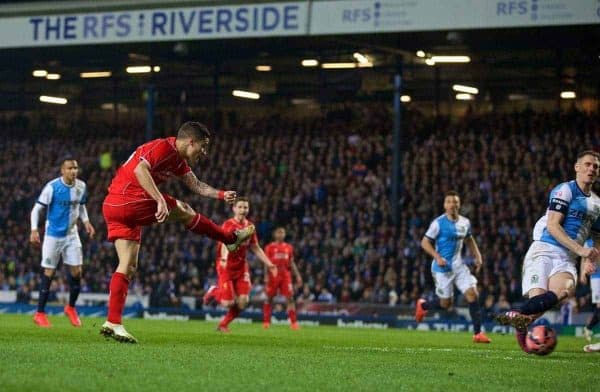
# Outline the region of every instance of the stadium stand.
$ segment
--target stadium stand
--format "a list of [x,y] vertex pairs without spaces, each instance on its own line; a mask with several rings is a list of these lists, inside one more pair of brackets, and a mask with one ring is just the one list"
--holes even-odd
[[[545,210],[547,195],[552,186],[573,176],[572,161],[578,150],[589,148],[600,149],[599,117],[575,111],[537,113],[530,111],[506,114],[468,115],[460,119],[428,118],[409,110],[404,116],[402,172],[404,176],[399,227],[392,225],[388,198],[391,166],[391,115],[385,106],[351,104],[298,120],[276,115],[248,122],[239,121],[216,134],[209,161],[194,169],[201,179],[212,185],[235,189],[251,198],[251,219],[255,220],[262,244],[269,241],[272,228],[284,224],[297,251],[297,263],[306,283],[296,291],[300,307],[310,302],[352,302],[409,305],[421,296],[433,296],[429,260],[418,245],[430,221],[442,212],[443,192],[453,188],[462,195],[462,214],[470,218],[485,261],[478,283],[484,308],[489,311],[504,309],[521,299],[520,270],[535,221]],[[27,133],[27,137],[0,139],[0,195],[5,202],[0,209],[0,290],[17,290],[17,302],[29,302],[39,280],[39,250],[28,245],[29,213],[44,183],[58,175],[58,160],[67,153],[78,158],[82,170],[80,177],[88,182],[90,198],[87,209],[99,235],[90,241],[84,234],[84,269],[82,292],[108,292],[108,283],[117,259],[111,244],[105,241],[106,231],[100,207],[113,171],[143,138],[141,127],[134,124],[118,130],[109,128],[89,129],[81,125],[75,139],[57,124],[49,124],[45,130],[34,126],[26,116],[0,119],[1,135]],[[213,242],[166,223],[144,231],[139,270],[130,291],[150,296],[150,306],[181,306],[181,296],[200,297],[215,279]],[[221,203],[196,197],[177,182],[171,182],[163,189],[182,198],[219,223],[228,217],[228,209]],[[261,299],[262,266],[253,261],[254,299]],[[578,303],[581,310],[591,307],[589,289],[583,285],[578,291]],[[54,294],[67,290],[66,275],[60,273],[51,286]]]

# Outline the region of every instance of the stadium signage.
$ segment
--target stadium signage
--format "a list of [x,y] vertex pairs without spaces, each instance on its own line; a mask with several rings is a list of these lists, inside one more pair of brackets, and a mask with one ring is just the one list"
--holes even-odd
[[313,4],[311,18],[311,34],[333,34],[431,30],[450,29],[464,29],[518,27],[556,25],[589,24],[600,23],[600,3],[596,0],[501,0],[495,1],[447,0],[341,0],[336,2],[326,1],[317,1]]
[[297,35],[306,34],[308,9],[305,2],[289,2],[287,3],[268,3],[244,5],[177,8],[142,10],[131,11],[21,17],[0,19],[0,47],[16,47],[89,44],[152,41],[236,38]]
[[279,36],[343,34],[435,30],[546,26],[557,25],[600,24],[600,3],[596,0],[492,0],[488,1],[460,0],[343,0],[334,1],[317,0],[274,3],[133,10],[71,14],[44,15],[25,17],[0,18],[0,48],[113,43],[241,38]]

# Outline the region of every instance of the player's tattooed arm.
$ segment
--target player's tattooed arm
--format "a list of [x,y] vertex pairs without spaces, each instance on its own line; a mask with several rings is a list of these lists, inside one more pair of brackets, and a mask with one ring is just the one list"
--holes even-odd
[[201,181],[197,178],[193,172],[189,172],[182,177],[182,181],[186,184],[187,187],[195,193],[205,197],[215,198],[223,200],[229,203],[233,203],[237,196],[236,192],[231,190],[220,190],[216,189]]
[[218,190],[199,180],[193,172],[189,172],[183,176],[182,180],[187,187],[193,192],[202,196],[207,197],[214,198],[218,198]]

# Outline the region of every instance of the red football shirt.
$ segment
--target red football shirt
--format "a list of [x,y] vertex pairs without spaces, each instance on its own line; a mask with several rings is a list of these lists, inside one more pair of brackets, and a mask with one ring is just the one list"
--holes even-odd
[[294,251],[293,246],[285,242],[278,243],[276,242],[272,242],[266,246],[264,250],[266,255],[271,261],[274,264],[280,269],[284,269],[289,270],[291,265],[293,258]]
[[[229,252],[223,243],[219,242],[217,246],[217,262],[216,260],[217,270],[219,270],[220,259],[226,257],[227,261],[227,265],[226,269],[232,279],[241,274],[246,270],[247,262],[246,258],[248,249],[252,244],[258,244],[258,238],[255,232],[251,238],[242,243],[235,251]],[[233,218],[227,220],[222,224],[222,228],[226,231],[235,230],[251,225],[253,223],[246,219],[242,222],[239,222]]]
[[146,161],[150,166],[150,173],[155,183],[159,185],[171,177],[178,177],[186,174],[192,170],[187,163],[178,153],[175,146],[176,137],[168,137],[170,138],[157,139],[150,141],[138,147],[125,163],[118,169],[108,189],[109,193],[132,196],[149,197],[149,196],[139,183],[133,171],[141,160]]

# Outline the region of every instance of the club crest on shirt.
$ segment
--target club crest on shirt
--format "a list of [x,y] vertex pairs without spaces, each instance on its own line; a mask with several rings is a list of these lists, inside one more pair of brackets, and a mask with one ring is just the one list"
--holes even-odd
[[468,230],[466,226],[464,225],[456,225],[456,239],[459,240],[464,239],[466,236]]
[[539,281],[539,276],[537,275],[533,275],[530,280],[531,284],[537,284]]

